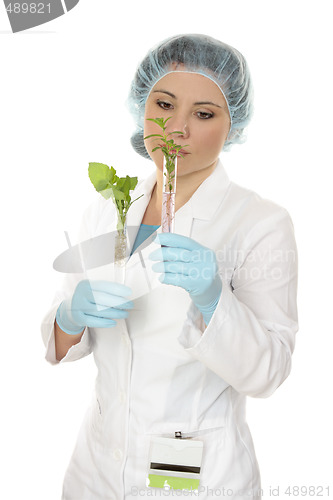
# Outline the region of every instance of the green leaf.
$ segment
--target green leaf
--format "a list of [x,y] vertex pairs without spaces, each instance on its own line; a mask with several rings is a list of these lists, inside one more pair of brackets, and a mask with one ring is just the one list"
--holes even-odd
[[126,178],[124,180],[123,186],[121,187],[126,199],[129,195],[130,187],[130,180],[129,176],[126,176]]
[[107,189],[99,191],[99,192],[106,200],[110,199],[113,195],[113,189],[109,188],[107,188]]
[[122,178],[117,178],[116,186],[118,190],[119,188],[121,191],[124,184],[126,179],[125,177],[120,177]]
[[138,178],[136,177],[131,177],[130,180],[130,190],[134,190],[138,182]]
[[91,162],[89,165],[88,171],[89,177],[96,190],[99,192],[107,188],[108,184],[111,183],[111,185],[114,177],[115,171],[114,167],[109,168],[107,164],[97,163]]
[[151,121],[155,123],[161,127],[162,128],[164,127],[164,123],[165,123],[163,119],[164,118],[157,118],[153,119],[149,118],[146,120]]
[[138,177],[129,177],[127,174],[126,177],[118,177],[114,168],[102,163],[90,162],[88,170],[89,177],[95,188],[106,200],[111,198],[115,205],[118,215],[118,222],[122,227],[126,222],[127,213],[131,204],[142,196],[136,198],[136,200],[131,201],[130,191],[134,189],[138,182]]
[[171,116],[164,120],[163,118],[156,118],[154,119],[150,118],[146,119],[155,123],[160,126],[163,130],[164,131],[166,127],[167,126],[165,126],[168,120],[172,118],[172,116]]
[[163,139],[163,135],[159,134],[151,134],[151,135],[144,137],[144,140],[148,139],[152,137],[159,137]]
[[125,200],[125,196],[123,192],[115,187],[111,186],[113,187],[111,188],[113,192],[114,197],[116,201],[119,200]]

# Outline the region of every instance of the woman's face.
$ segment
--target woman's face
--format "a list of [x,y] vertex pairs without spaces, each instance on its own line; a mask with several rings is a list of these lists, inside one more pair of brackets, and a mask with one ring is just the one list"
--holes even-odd
[[[153,122],[147,120],[147,118],[165,118],[172,117],[166,124],[166,133],[174,131],[180,131],[184,134],[174,134],[173,138],[178,145],[187,146],[184,150],[184,158],[178,158],[178,177],[214,166],[222,149],[228,134],[230,126],[230,120],[227,105],[224,97],[218,86],[210,79],[200,74],[177,71],[168,74],[158,81],[149,94],[145,108],[144,136],[161,133],[161,128]],[[162,170],[163,160],[163,154],[160,149],[151,151],[162,142],[155,137],[145,140],[145,144],[148,152],[158,168]]]

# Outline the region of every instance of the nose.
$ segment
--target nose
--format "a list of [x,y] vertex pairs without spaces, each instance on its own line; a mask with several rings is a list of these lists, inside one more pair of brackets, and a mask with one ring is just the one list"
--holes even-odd
[[175,133],[172,137],[175,141],[176,143],[177,141],[177,137],[181,137],[185,139],[189,138],[189,133],[190,133],[186,117],[181,115],[174,115],[167,123],[167,131],[168,133],[173,132],[181,132],[181,134]]

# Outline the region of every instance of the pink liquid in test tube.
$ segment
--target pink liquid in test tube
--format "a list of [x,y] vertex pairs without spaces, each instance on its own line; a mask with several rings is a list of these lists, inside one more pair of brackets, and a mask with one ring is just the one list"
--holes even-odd
[[167,165],[167,161],[164,156],[163,161],[163,182],[162,205],[162,215],[161,220],[162,232],[174,232],[175,206],[176,185],[177,167],[177,159],[176,157],[172,164],[169,159]]

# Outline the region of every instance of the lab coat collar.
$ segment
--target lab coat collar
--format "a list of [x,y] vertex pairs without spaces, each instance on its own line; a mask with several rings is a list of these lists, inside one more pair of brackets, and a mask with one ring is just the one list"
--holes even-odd
[[230,181],[227,175],[220,159],[219,159],[215,168],[211,175],[205,179],[205,180],[197,189],[188,202],[191,205],[192,209],[193,218],[203,220],[210,220],[214,215],[216,211],[221,204],[224,197],[230,184]]
[[[219,206],[229,186],[230,181],[220,159],[218,159],[217,165],[212,173],[198,188],[187,203],[177,211],[178,215],[186,205],[191,205],[194,218],[205,220],[211,219]],[[140,184],[133,194],[134,199],[143,194],[142,198],[135,202],[134,209],[128,211],[128,221],[132,223],[138,222],[140,224],[145,211],[149,202],[153,188],[156,182],[156,172],[154,171],[151,175],[144,180]]]
[[216,167],[210,176],[206,178],[204,182],[199,186],[188,202],[184,205],[176,212],[175,221],[175,232],[184,236],[191,237],[192,233],[193,221],[194,219],[205,220],[210,220],[214,215],[221,203],[230,183],[229,179],[220,160],[218,160]]

